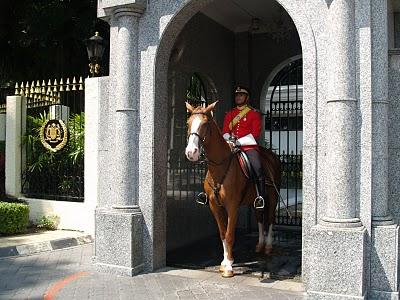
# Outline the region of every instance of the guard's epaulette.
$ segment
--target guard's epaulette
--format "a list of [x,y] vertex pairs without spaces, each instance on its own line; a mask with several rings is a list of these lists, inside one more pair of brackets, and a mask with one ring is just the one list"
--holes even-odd
[[252,110],[260,113],[260,110],[253,107],[249,105],[247,106]]

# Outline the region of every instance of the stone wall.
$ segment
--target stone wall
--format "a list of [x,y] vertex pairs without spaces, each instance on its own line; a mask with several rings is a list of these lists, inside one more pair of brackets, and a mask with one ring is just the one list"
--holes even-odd
[[392,215],[398,224],[400,221],[400,203],[399,199],[400,191],[400,130],[400,88],[399,84],[400,80],[400,50],[391,50],[389,56],[389,131],[389,205]]

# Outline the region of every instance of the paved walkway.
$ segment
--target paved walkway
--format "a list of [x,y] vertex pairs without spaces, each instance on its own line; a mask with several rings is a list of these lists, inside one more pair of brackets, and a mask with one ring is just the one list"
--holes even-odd
[[0,236],[0,258],[19,255],[29,255],[37,253],[70,247],[89,243],[93,242],[93,238],[89,235],[83,232],[67,230],[56,230],[52,231],[41,231],[33,233],[21,234],[9,236]]
[[304,293],[298,292],[285,291],[278,288],[292,288],[296,290],[301,289],[301,284],[286,282],[260,280],[253,277],[239,276],[229,279],[222,279],[219,274],[211,272],[173,269],[168,268],[152,273],[139,275],[135,277],[123,277],[98,273],[94,271],[91,265],[93,244],[87,244],[79,246],[27,256],[10,257],[0,259],[0,299],[100,299],[218,299],[272,299],[276,300],[285,299],[305,299]]
[[19,246],[19,245],[36,243],[40,242],[51,241],[69,238],[78,238],[83,237],[88,235],[84,233],[79,231],[65,230],[56,230],[52,231],[39,231],[34,233],[13,235],[11,236],[0,236],[0,247]]

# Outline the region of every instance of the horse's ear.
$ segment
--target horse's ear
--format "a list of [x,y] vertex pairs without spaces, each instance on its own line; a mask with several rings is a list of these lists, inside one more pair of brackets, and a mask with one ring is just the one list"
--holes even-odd
[[216,105],[219,101],[218,100],[216,101],[211,104],[207,106],[206,111],[207,112],[212,112],[214,109]]
[[192,105],[187,102],[184,103],[186,103],[186,107],[188,111],[188,112],[192,113],[194,109]]

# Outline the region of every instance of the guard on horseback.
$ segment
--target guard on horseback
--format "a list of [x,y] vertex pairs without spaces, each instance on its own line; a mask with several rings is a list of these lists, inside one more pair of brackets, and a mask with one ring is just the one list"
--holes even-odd
[[[193,162],[200,161],[202,151],[209,167],[203,183],[204,190],[203,197],[198,197],[201,204],[209,204],[210,209],[217,223],[224,253],[224,258],[220,266],[221,275],[228,278],[234,276],[233,267],[233,247],[235,240],[235,230],[238,218],[240,205],[254,205],[260,209],[263,203],[253,203],[260,202],[259,192],[263,193],[262,196],[268,195],[268,205],[263,209],[254,210],[259,230],[259,238],[255,249],[258,253],[263,252],[268,255],[272,252],[272,229],[275,218],[275,212],[278,199],[281,180],[281,163],[278,156],[270,149],[265,149],[257,144],[256,139],[260,135],[261,125],[261,114],[248,106],[248,90],[240,87],[235,90],[235,98],[236,108],[226,115],[224,129],[225,139],[212,115],[217,102],[212,103],[206,107],[201,106],[195,107],[186,102],[186,107],[190,115],[187,120],[188,128],[188,136],[185,154],[188,160]],[[227,141],[234,148],[239,147],[249,154],[256,176],[259,189],[253,187],[249,188],[248,176],[241,167],[240,160],[235,159],[237,154],[228,146]],[[268,181],[264,188],[264,167]],[[268,233],[265,237],[265,224],[268,225]]]
[[253,170],[257,189],[257,196],[254,202],[254,207],[257,209],[264,208],[265,190],[265,173],[262,164],[257,141],[260,135],[262,126],[261,119],[261,114],[253,108],[249,106],[249,90],[242,86],[237,86],[234,91],[235,95],[235,105],[237,106],[226,114],[222,131],[224,139],[226,140],[233,150],[237,148],[245,152]]

